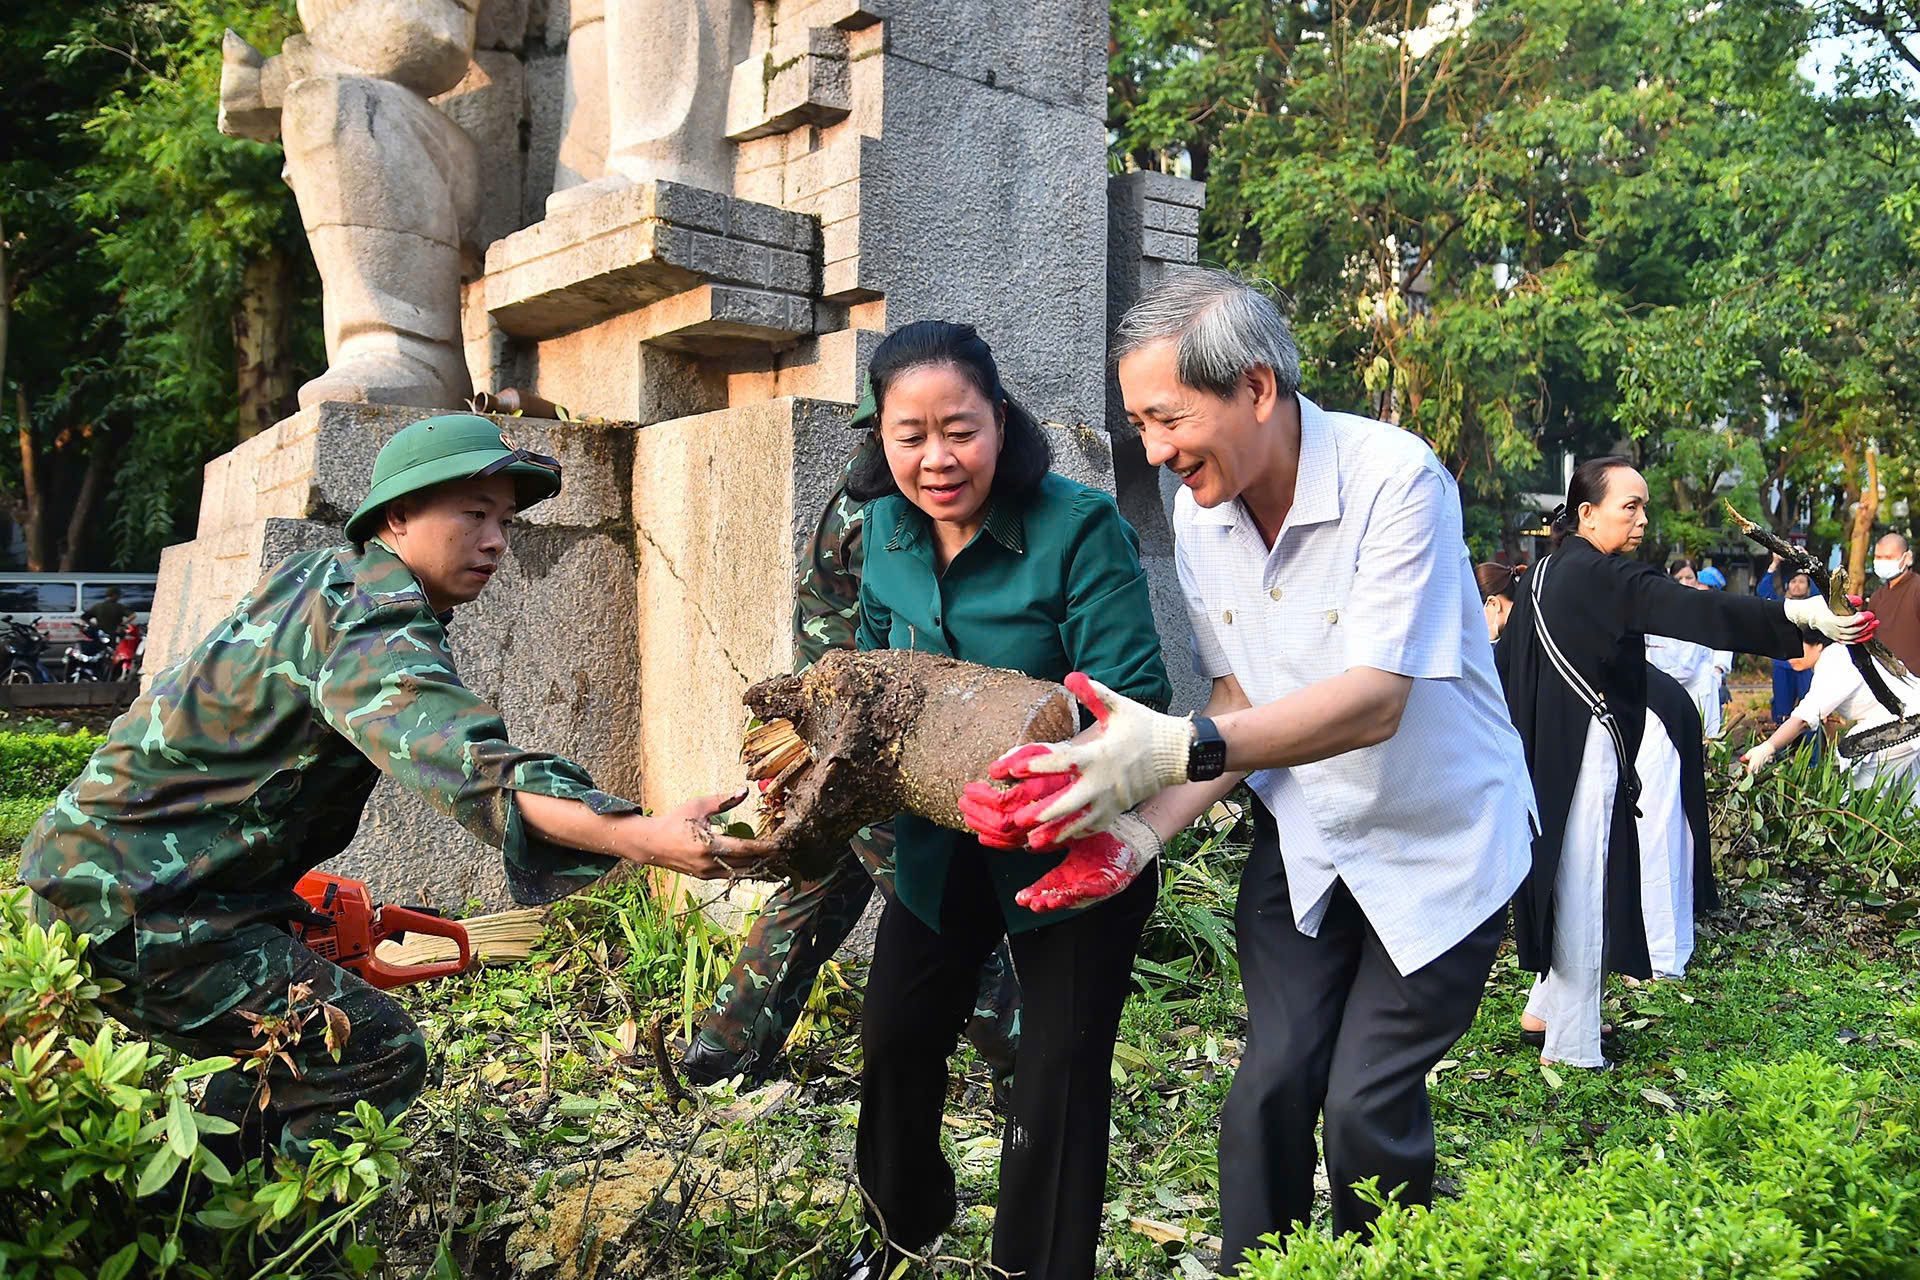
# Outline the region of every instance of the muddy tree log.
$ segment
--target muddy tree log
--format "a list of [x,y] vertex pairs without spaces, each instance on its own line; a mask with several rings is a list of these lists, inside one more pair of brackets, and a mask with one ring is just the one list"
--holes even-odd
[[1009,671],[908,651],[833,651],[804,674],[764,680],[747,690],[745,702],[762,725],[748,734],[743,752],[751,774],[765,782],[766,836],[782,851],[784,868],[795,875],[813,874],[836,858],[860,829],[906,811],[952,829],[966,829],[956,803],[965,784],[985,777],[996,758],[1022,743],[1061,741],[1077,732],[1076,704],[1062,686]]

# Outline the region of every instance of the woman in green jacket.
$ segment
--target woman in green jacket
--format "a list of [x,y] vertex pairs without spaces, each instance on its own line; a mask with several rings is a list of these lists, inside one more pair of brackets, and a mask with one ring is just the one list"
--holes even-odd
[[[896,821],[896,894],[881,918],[864,1004],[862,1098],[856,1155],[874,1232],[848,1264],[848,1279],[891,1276],[905,1250],[920,1250],[948,1226],[956,1210],[954,1177],[939,1148],[950,1056],[973,1005],[978,967],[1003,936],[1008,936],[1025,998],[1004,1146],[992,1258],[995,1267],[1036,1280],[1091,1277],[1104,1197],[1110,1103],[1110,1057],[1139,936],[1155,901],[1157,873],[1136,874],[1158,849],[1133,850],[1136,877],[1090,905],[1035,913],[1015,901],[1018,893],[1061,863],[1062,853],[989,849],[973,837],[903,814]],[[848,488],[867,508],[859,648],[914,648],[1057,681],[1076,671],[1161,708],[1171,696],[1134,535],[1109,496],[1050,473],[1048,446],[1035,421],[1003,390],[988,345],[969,326],[923,321],[904,327],[880,344],[869,367],[881,451]]]

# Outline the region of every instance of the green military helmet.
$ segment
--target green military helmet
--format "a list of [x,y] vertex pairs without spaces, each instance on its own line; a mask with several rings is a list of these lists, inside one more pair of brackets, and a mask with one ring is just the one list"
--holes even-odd
[[414,422],[401,430],[383,446],[376,460],[370,492],[345,526],[347,535],[357,543],[375,534],[385,505],[395,499],[448,481],[504,473],[515,478],[520,512],[560,492],[561,472],[558,460],[517,447],[496,422],[474,414],[447,414]]

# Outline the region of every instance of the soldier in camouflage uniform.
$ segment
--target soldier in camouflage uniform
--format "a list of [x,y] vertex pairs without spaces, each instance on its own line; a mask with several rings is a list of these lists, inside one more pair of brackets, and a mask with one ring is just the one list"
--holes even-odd
[[[603,790],[573,761],[512,745],[498,712],[461,684],[446,639],[452,606],[477,598],[506,548],[505,527],[514,513],[559,491],[558,462],[514,448],[486,418],[454,414],[409,425],[381,450],[368,499],[345,527],[354,544],[293,556],[277,565],[183,661],[159,675],[28,836],[20,868],[42,922],[63,920],[89,941],[98,969],[126,985],[101,1001],[127,1025],[190,1052],[244,1054],[259,1047],[258,1019],[304,1017],[324,1000],[347,1016],[347,1037],[336,1061],[317,1021],[267,1074],[264,1097],[236,1069],[212,1078],[204,1106],[245,1127],[230,1155],[251,1155],[263,1145],[298,1159],[362,1098],[392,1118],[421,1090],[428,1062],[420,1033],[393,999],[295,942],[286,926],[307,916],[293,889],[300,875],[344,849],[381,774],[418,793],[503,854],[510,892],[522,903],[547,903],[593,882],[622,859],[712,878],[766,851],[713,833],[705,818],[739,799],[709,796],[654,819]],[[313,1003],[289,1009],[304,984]]]
[[[689,1078],[703,1085],[740,1074],[763,1079],[783,1048],[812,991],[819,971],[854,929],[877,885],[883,894],[892,894],[893,836],[889,826],[864,829],[835,868],[820,880],[788,880],[766,900],[681,1063]],[[870,443],[850,461],[802,557],[794,619],[797,672],[803,672],[831,648],[852,649],[858,623],[863,507],[848,497],[846,484]],[[976,1006],[965,1033],[1001,1085],[1009,1078],[1019,1035],[1019,990],[1005,939],[982,966]],[[870,392],[862,401],[853,423],[862,428],[873,412]]]

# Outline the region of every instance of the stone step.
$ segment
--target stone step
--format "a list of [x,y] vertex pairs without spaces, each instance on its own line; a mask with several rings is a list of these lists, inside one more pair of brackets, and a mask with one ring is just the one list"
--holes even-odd
[[[702,335],[779,345],[812,331],[812,303],[819,286],[819,227],[811,216],[668,182],[646,182],[627,187],[549,216],[540,223],[494,242],[486,253],[486,274],[473,285],[485,310],[503,332],[525,341],[551,338],[673,299],[676,305],[663,311],[654,338],[697,345]],[[703,296],[682,302],[677,299],[706,290]]]

